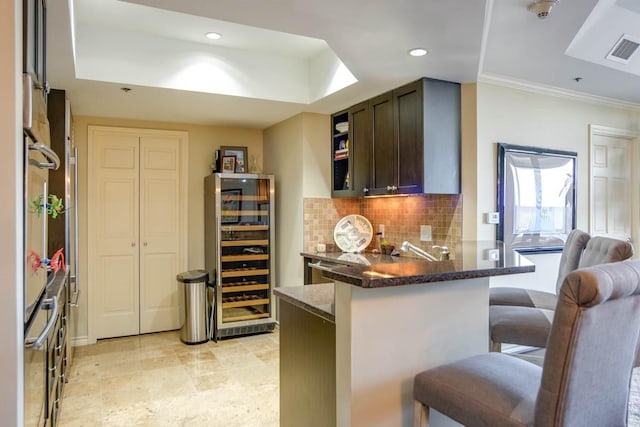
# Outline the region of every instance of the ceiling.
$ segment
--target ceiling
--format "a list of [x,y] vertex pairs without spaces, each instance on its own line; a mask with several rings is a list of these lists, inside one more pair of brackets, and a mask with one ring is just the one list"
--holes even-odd
[[[215,0],[48,0],[48,79],[51,87],[67,90],[74,114],[147,120],[264,128],[301,112],[331,113],[423,76],[465,83],[479,81],[538,88],[616,102],[640,108],[640,52],[624,64],[604,59],[623,33],[640,40],[640,7],[637,0],[562,0],[544,20],[526,10],[530,0],[394,0],[322,0]],[[408,56],[409,48],[424,47],[430,52],[424,57]],[[223,37],[213,42],[204,38],[204,31],[219,31]]]

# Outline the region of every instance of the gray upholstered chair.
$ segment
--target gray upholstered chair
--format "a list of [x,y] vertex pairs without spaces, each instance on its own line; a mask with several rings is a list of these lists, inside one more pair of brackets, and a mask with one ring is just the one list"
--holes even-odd
[[[550,330],[554,314],[553,309],[518,306],[494,305],[489,307],[489,322],[491,346],[492,351],[501,351],[501,343],[506,343],[537,347],[545,347]],[[624,241],[600,236],[590,238],[580,258],[579,268],[620,261],[628,259],[633,255],[633,248],[631,244]]]
[[430,407],[467,426],[537,426],[626,426],[630,384],[636,349],[640,341],[640,261],[625,261],[600,265],[574,271],[567,276],[561,288],[543,367],[500,353],[481,354],[419,373],[414,380],[415,417],[414,426],[427,426]]
[[552,293],[529,289],[510,287],[498,287],[490,289],[490,294],[489,305],[523,306],[554,310],[556,302],[556,295],[567,274],[577,269],[583,252],[590,238],[590,234],[578,229],[574,229],[568,235],[564,245],[559,265],[558,275],[556,279],[556,293]]

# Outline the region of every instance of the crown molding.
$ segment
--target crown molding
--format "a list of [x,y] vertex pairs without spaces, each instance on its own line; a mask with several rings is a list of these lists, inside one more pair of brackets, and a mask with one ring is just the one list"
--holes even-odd
[[593,95],[582,92],[570,90],[518,79],[501,75],[489,73],[480,73],[478,77],[478,82],[491,84],[530,92],[545,95],[568,99],[594,104],[637,111],[640,111],[640,104],[619,100],[617,99]]

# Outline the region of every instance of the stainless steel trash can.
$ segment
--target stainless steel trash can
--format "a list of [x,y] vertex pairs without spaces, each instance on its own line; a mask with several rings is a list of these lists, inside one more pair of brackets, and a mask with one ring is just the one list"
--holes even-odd
[[186,344],[196,344],[208,341],[208,309],[207,292],[208,272],[205,270],[192,270],[177,275],[177,280],[183,284],[184,292],[184,322],[180,332],[180,340]]

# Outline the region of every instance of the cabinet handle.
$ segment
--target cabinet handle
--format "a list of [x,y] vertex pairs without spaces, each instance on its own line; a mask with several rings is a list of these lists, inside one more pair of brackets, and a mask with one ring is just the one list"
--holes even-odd
[[135,247],[136,246],[135,242],[131,242],[131,247]]
[[143,243],[144,247],[147,247],[147,242],[146,241]]
[[397,186],[393,185],[395,186],[388,186],[386,187],[387,191],[393,191],[397,190]]
[[363,189],[363,193],[368,193],[370,190],[366,187],[364,188]]
[[42,331],[40,335],[36,338],[29,338],[25,339],[25,348],[32,348],[38,350],[43,346],[45,342],[52,330],[57,320],[58,310],[59,309],[58,304],[57,298],[55,296],[49,299],[45,299],[42,304],[42,308],[46,310],[52,310],[51,316],[47,324]]

